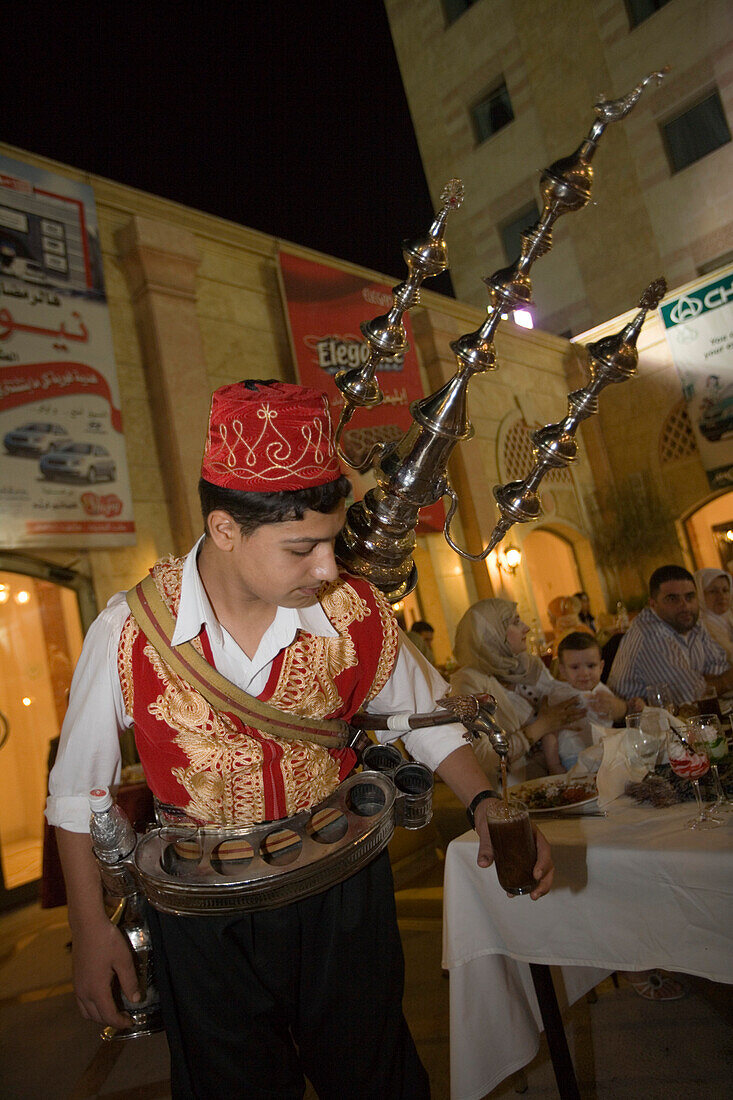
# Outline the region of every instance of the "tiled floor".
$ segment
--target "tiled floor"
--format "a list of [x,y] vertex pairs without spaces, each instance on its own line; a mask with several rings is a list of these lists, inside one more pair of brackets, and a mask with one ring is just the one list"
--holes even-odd
[[[163,1100],[170,1096],[166,1044],[161,1035],[124,1043],[101,1043],[97,1027],[78,1016],[70,983],[69,935],[65,909],[42,910],[32,906],[0,915],[0,1094],[4,1100]],[[659,1006],[639,999],[624,982],[618,990],[608,980],[598,987],[597,1003],[580,1002],[567,1013],[566,1027],[583,1099],[627,1100],[724,1100],[733,1095],[733,1002],[731,988],[697,979],[686,979],[690,992],[684,1000]],[[433,1100],[449,1100],[448,981],[440,969],[440,861],[418,846],[398,863],[398,906],[407,966],[405,1011],[431,1080]],[[527,1071],[528,1099],[558,1096],[545,1045]],[[439,811],[433,836],[441,841],[463,829],[461,813],[446,803]],[[513,1098],[515,1082],[506,1081],[490,1097]],[[412,880],[405,867],[417,872]]]

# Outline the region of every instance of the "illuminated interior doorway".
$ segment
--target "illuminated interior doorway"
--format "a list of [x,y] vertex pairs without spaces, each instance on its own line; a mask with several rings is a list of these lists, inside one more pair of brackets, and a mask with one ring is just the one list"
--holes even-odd
[[713,499],[687,517],[684,524],[696,568],[717,567],[728,569],[733,568],[733,490]]
[[[3,554],[0,559],[0,732],[2,739],[0,758],[0,899],[5,905],[22,894],[24,899],[40,877],[43,835],[43,813],[46,795],[49,755],[61,727],[73,669],[82,646],[83,626],[78,587],[91,587],[85,579],[47,564],[26,561],[27,573],[6,568],[12,555]],[[82,606],[91,604],[91,591],[86,591]]]
[[552,628],[547,609],[551,600],[558,596],[572,595],[583,587],[573,546],[565,538],[548,529],[534,529],[525,536],[522,543],[523,560],[528,574],[532,595],[543,631],[548,635],[552,634]]

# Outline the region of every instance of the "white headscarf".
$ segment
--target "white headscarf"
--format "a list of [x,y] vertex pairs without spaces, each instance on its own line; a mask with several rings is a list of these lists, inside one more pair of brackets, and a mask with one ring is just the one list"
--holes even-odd
[[728,610],[722,614],[715,613],[708,609],[705,599],[705,592],[715,580],[721,577],[727,582],[729,590],[733,593],[733,582],[729,573],[722,569],[716,568],[703,568],[696,571],[694,575],[700,607],[700,617],[713,639],[725,649],[729,659],[733,661],[733,606],[729,606]]
[[517,603],[500,598],[491,598],[476,602],[464,615],[457,626],[454,653],[459,665],[473,668],[506,684],[534,685],[544,672],[544,666],[539,658],[527,653],[513,654],[506,640],[506,630],[516,611]]

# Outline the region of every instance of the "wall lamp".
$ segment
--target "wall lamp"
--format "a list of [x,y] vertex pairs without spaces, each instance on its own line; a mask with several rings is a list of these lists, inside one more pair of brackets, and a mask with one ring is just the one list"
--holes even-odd
[[514,546],[510,545],[505,549],[500,550],[497,555],[497,562],[499,569],[510,575],[514,574],[521,563],[522,558],[522,554],[521,550]]

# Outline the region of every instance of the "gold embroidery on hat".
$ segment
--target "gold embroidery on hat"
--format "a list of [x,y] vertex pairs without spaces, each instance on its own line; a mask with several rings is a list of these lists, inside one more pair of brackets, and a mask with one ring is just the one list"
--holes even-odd
[[[307,484],[334,460],[334,447],[331,433],[326,427],[329,415],[327,401],[323,398],[323,413],[300,425],[301,444],[297,452],[292,443],[279,429],[276,422],[280,412],[265,400],[256,411],[256,418],[262,421],[262,427],[256,439],[247,438],[245,425],[237,417],[219,425],[218,433],[225,451],[224,458],[209,462],[212,468],[245,481],[249,479],[275,483],[286,478],[298,477]],[[207,455],[211,453],[211,446],[207,441]]]

